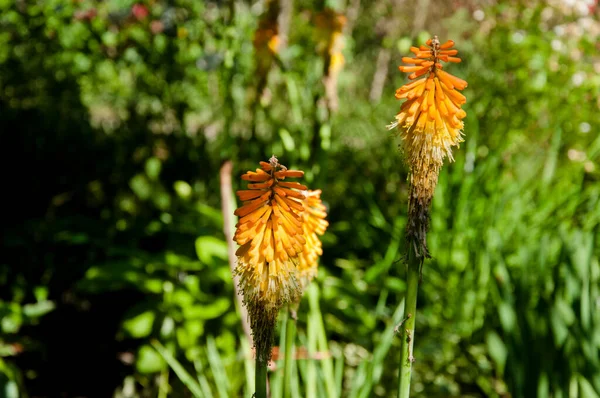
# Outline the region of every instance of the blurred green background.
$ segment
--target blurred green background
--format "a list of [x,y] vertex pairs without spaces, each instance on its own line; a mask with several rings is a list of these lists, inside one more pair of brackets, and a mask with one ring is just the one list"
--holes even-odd
[[[44,0],[36,2],[0,0],[0,127],[3,149],[3,224],[0,276],[0,397],[248,397],[253,393],[252,363],[236,307],[223,230],[219,170],[225,160],[233,161],[233,190],[243,187],[239,176],[275,153],[286,166],[306,170],[304,181],[313,189],[322,188],[330,222],[319,272],[299,309],[297,346],[310,358],[297,360],[293,396],[389,397],[395,394],[400,341],[392,331],[402,316],[407,182],[398,139],[385,128],[400,108],[393,92],[407,80],[396,68],[409,49],[435,34],[443,41],[453,38],[463,63],[450,66],[450,72],[468,81],[464,143],[442,171],[433,204],[429,244],[433,259],[425,264],[419,293],[413,386],[414,397],[600,397],[600,6],[597,1],[467,1],[393,0],[281,1],[280,28],[283,47],[267,73],[258,68],[252,39],[266,7],[264,1]],[[323,82],[325,59],[319,47],[314,17],[327,6],[346,16],[344,64],[337,81],[338,109],[329,107]],[[270,373],[273,396],[281,389],[281,365]]]

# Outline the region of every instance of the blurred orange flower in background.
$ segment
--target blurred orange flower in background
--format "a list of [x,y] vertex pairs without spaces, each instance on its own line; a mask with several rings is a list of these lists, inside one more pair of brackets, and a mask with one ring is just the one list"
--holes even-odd
[[337,82],[338,76],[342,69],[345,61],[342,51],[344,47],[344,40],[343,29],[347,22],[346,16],[327,7],[315,15],[314,20],[316,28],[317,52],[323,56],[324,62],[324,81],[327,103],[330,111],[336,111],[338,108]]

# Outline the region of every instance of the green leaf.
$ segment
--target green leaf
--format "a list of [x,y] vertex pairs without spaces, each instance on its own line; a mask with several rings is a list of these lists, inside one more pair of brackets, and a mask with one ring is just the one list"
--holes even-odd
[[189,348],[195,348],[199,339],[204,332],[204,322],[200,320],[190,320],[186,321],[183,327],[177,327],[176,334],[179,345],[184,349]]
[[54,302],[47,300],[31,304],[27,304],[23,306],[23,314],[28,317],[32,318],[36,318],[44,315],[54,310],[56,306]]
[[224,314],[230,307],[231,302],[229,298],[222,298],[224,297],[216,299],[212,304],[194,305],[183,308],[183,313],[186,318],[191,319],[202,319],[204,320],[217,318]]
[[77,283],[77,288],[84,291],[94,293],[102,291],[112,291],[121,289],[125,286],[129,287],[133,287],[145,292],[154,293],[162,293],[163,287],[163,280],[156,278],[151,278],[141,269],[136,265],[140,260],[134,259],[130,261],[115,261],[91,267],[86,273],[85,278]]
[[563,299],[557,298],[555,305],[554,311],[561,317],[567,327],[571,325],[575,322],[576,317],[574,312],[570,305],[565,301]]
[[149,374],[159,372],[166,368],[166,364],[161,355],[156,352],[153,348],[148,345],[143,345],[138,352],[136,363],[136,369],[141,373]]
[[550,318],[555,344],[557,347],[561,347],[566,339],[568,335],[568,329],[563,319],[557,311],[551,311]]
[[220,209],[216,209],[203,203],[198,203],[196,207],[197,211],[203,216],[210,220],[215,226],[222,228],[223,226],[223,216]]
[[582,376],[580,374],[579,379],[580,393],[579,397],[582,398],[600,398],[600,396],[598,393],[591,384],[591,383]]
[[149,336],[152,331],[153,324],[156,316],[153,311],[148,310],[138,315],[123,322],[123,328],[131,337],[136,338],[141,338]]
[[192,193],[192,189],[189,183],[185,181],[177,180],[179,181],[175,181],[173,185],[174,189],[179,197],[183,199],[189,199]]
[[0,321],[0,330],[4,333],[10,334],[11,333],[17,333],[22,325],[23,321],[22,313],[20,312],[13,312],[4,315]]
[[284,147],[287,152],[291,152],[295,150],[295,144],[294,140],[291,135],[286,129],[282,128],[280,129],[279,130],[279,134],[282,141]]
[[152,158],[147,159],[145,165],[145,171],[147,176],[152,180],[157,180],[160,174],[162,168],[162,164],[160,160],[159,159],[155,157],[150,157]]
[[210,236],[203,236],[196,239],[195,245],[198,258],[204,263],[210,265],[216,264],[218,260],[227,261],[228,257],[227,248],[227,244],[223,240]]
[[117,45],[117,34],[111,31],[107,31],[102,34],[102,41],[106,46],[113,47]]
[[130,187],[135,194],[141,199],[144,200],[148,199],[151,195],[152,189],[146,177],[140,174],[136,174],[130,181]]
[[8,398],[18,398],[20,397],[18,385],[15,380],[8,380],[4,386],[3,397]]
[[510,332],[514,331],[516,324],[516,316],[514,308],[507,303],[503,301],[498,308],[499,316],[502,326],[505,331]]
[[490,356],[495,363],[497,364],[497,368],[501,376],[504,372],[504,370],[508,353],[507,349],[504,343],[500,337],[496,332],[490,331],[486,336],[486,342]]

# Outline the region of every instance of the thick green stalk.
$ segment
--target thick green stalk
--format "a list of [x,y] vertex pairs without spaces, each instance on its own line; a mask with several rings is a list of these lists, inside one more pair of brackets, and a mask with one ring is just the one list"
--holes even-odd
[[294,344],[296,336],[296,319],[295,312],[290,306],[286,319],[284,362],[284,376],[282,390],[282,394],[283,398],[287,398],[290,396],[292,387],[292,377],[294,366]]
[[267,361],[261,360],[258,354],[256,359],[255,376],[255,386],[256,390],[254,398],[267,398]]
[[402,338],[399,372],[398,398],[408,398],[410,395],[410,385],[412,369],[412,364],[414,360],[413,349],[416,312],[417,296],[420,274],[420,260],[415,255],[412,242],[409,242],[409,250],[407,261],[407,288],[403,323],[399,327]]

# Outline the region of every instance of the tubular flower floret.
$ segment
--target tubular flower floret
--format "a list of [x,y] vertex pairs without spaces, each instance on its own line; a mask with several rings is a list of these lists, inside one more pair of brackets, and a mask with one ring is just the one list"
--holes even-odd
[[304,236],[307,242],[305,249],[300,255],[298,269],[300,282],[303,289],[313,280],[317,273],[318,260],[322,253],[322,244],[319,237],[324,234],[329,224],[325,219],[326,215],[326,208],[322,203],[320,196],[321,190],[304,192],[306,197],[303,202],[304,209],[303,217],[304,221],[303,226]]
[[406,99],[394,121],[388,128],[398,128],[411,172],[419,198],[431,198],[444,157],[453,160],[451,149],[462,141],[463,120],[467,115],[461,108],[467,99],[458,91],[467,87],[467,82],[452,75],[443,70],[442,62],[458,63],[462,60],[455,56],[458,51],[452,48],[455,44],[451,39],[442,44],[436,36],[426,42],[426,46],[411,47],[410,51],[414,54],[414,58],[406,57],[402,58],[403,62],[412,66],[399,66],[400,71],[410,73],[409,79],[414,81],[406,84],[398,89],[395,95],[397,99]]

